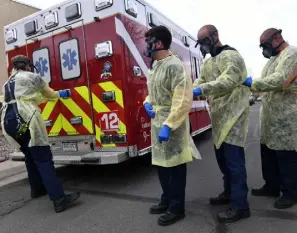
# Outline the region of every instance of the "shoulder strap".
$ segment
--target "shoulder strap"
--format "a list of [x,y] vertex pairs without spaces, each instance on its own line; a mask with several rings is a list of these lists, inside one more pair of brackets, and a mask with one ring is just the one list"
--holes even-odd
[[227,45],[225,48],[224,47],[222,51],[229,50],[238,51],[236,49]]
[[[17,73],[15,74],[9,78],[8,83],[7,81],[9,95],[10,95],[11,100],[13,100],[12,94],[10,86],[10,79],[15,77]],[[20,117],[15,104],[13,102],[12,106],[13,104],[13,108],[15,113],[18,120],[20,120]]]

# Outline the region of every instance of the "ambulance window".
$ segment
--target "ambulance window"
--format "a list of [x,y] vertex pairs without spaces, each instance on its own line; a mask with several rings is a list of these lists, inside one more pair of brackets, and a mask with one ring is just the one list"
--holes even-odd
[[80,3],[77,3],[73,4],[65,8],[65,14],[67,22],[72,21],[72,20],[80,18],[82,14],[81,9],[81,5]]
[[50,83],[51,81],[51,77],[50,62],[49,49],[47,48],[40,48],[42,49],[35,50],[32,55],[33,57],[33,63],[35,66],[37,70],[35,70],[35,73],[39,74],[47,83]]
[[70,39],[65,41],[64,41],[59,44],[60,62],[62,77],[63,80],[68,80],[77,78],[81,76],[80,58],[79,51],[79,43],[77,39]]

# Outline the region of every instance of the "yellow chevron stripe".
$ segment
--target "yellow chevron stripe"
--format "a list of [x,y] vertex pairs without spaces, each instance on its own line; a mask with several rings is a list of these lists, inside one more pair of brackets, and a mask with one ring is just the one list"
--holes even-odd
[[100,87],[106,91],[115,91],[116,98],[116,102],[123,108],[124,108],[123,101],[123,95],[121,89],[118,88],[113,82],[109,81],[108,82],[104,82],[99,84]]
[[75,116],[81,116],[83,119],[83,124],[86,129],[91,133],[93,133],[93,130],[92,121],[86,113],[71,99],[61,99],[62,102],[69,111]]
[[64,116],[61,113],[61,119],[63,123],[62,126],[63,124],[63,128],[68,135],[76,135],[77,133],[77,131]]
[[46,104],[46,105],[43,110],[41,116],[42,114],[42,118],[45,120],[48,120],[50,116],[50,115],[54,109],[58,101],[59,100],[55,100],[53,101],[48,101]]
[[98,113],[103,112],[108,112],[110,111],[108,107],[95,95],[92,92],[93,106],[93,107]]
[[75,89],[86,102],[90,104],[89,95],[89,91],[87,86],[83,86],[79,87],[76,87]]
[[49,136],[58,136],[62,128],[62,120],[61,116],[62,116],[60,113],[56,120],[52,128],[49,133]]

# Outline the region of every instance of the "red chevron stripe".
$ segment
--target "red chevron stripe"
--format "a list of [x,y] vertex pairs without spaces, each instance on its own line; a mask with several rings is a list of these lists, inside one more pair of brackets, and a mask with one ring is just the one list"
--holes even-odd
[[[71,118],[75,117],[61,101],[61,112],[64,117],[65,117],[69,122]],[[88,135],[90,134],[88,130],[89,129],[87,129],[82,125],[73,125],[73,127],[77,130],[78,134],[84,135]]]

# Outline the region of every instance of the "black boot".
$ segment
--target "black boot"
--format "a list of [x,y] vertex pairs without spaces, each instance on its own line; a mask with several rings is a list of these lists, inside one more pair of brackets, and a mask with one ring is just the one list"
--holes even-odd
[[249,209],[243,210],[237,210],[233,208],[231,208],[226,211],[222,212],[217,215],[218,221],[222,223],[232,223],[238,221],[238,220],[250,217],[250,211]]
[[47,195],[47,191],[46,191],[45,187],[43,187],[37,190],[31,190],[31,198],[36,198]]
[[81,194],[80,192],[73,192],[75,193],[68,194],[63,197],[60,198],[53,201],[56,213],[64,211],[67,207],[79,198]]
[[150,209],[150,213],[153,214],[161,214],[166,213],[167,210],[169,206],[167,205],[160,204],[156,205],[153,205]]
[[268,188],[264,185],[264,186],[258,189],[252,189],[251,194],[255,196],[262,196],[275,197],[279,197],[280,195],[280,191],[278,190],[272,190]]
[[230,204],[231,202],[231,194],[230,190],[224,190],[224,192],[218,195],[220,196],[216,197],[211,197],[210,200],[210,204],[213,205],[221,205]]
[[158,220],[158,224],[162,226],[167,226],[173,224],[182,219],[186,216],[185,215],[184,213],[177,214],[168,212],[164,215],[160,216]]
[[286,209],[291,207],[296,204],[297,204],[297,200],[295,199],[296,200],[292,199],[286,199],[282,197],[280,198],[274,203],[274,207],[278,209]]

